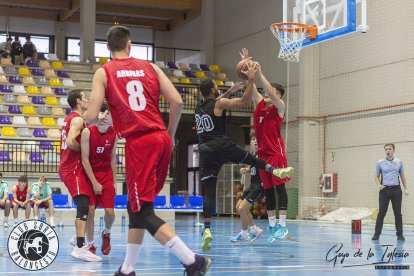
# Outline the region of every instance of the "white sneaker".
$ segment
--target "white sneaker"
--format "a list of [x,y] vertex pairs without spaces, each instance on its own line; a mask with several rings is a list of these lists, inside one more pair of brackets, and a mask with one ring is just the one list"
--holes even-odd
[[72,257],[90,262],[98,262],[102,261],[102,258],[90,252],[88,246],[84,246],[81,248],[75,246],[71,254]]
[[9,227],[9,225],[7,221],[5,221],[3,225],[5,227]]
[[50,226],[53,228],[57,227],[56,226],[54,222],[50,222]]
[[70,240],[69,239],[69,244],[73,246],[77,246],[77,238],[76,233],[75,236],[74,234]]
[[255,241],[262,233],[264,231],[260,228],[256,226],[257,227],[253,230],[248,232],[250,233],[252,237],[252,241]]
[[15,221],[14,220],[13,227],[15,227],[19,224],[17,223],[19,222]]

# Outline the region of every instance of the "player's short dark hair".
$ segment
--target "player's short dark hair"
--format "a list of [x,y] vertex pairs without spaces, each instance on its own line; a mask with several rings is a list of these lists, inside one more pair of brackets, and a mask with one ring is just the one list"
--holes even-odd
[[254,132],[250,134],[250,139],[255,138],[256,138],[256,136]]
[[27,183],[28,182],[28,178],[24,175],[22,175],[18,178],[18,182],[26,182]]
[[82,94],[80,93],[84,92],[80,89],[74,89],[68,93],[67,99],[68,103],[73,110],[77,105],[77,99],[82,99]]
[[394,149],[392,150],[395,150],[395,145],[392,143],[388,143],[384,145],[384,148],[388,146],[390,146]]
[[47,178],[45,175],[43,175],[38,179],[40,180],[41,179],[45,182],[47,182],[48,179]]
[[282,98],[285,92],[284,87],[281,85],[277,83],[272,83],[271,85],[280,93],[281,93]]
[[203,97],[205,98],[209,96],[211,93],[211,89],[214,88],[214,83],[212,79],[208,78],[201,81],[199,87]]
[[113,52],[118,52],[123,50],[126,48],[128,40],[130,39],[130,33],[129,29],[123,26],[114,26],[110,28],[109,29],[107,33],[107,40],[108,48]]
[[109,107],[107,101],[103,101],[102,106],[101,104],[100,112],[106,112],[104,111],[109,110]]

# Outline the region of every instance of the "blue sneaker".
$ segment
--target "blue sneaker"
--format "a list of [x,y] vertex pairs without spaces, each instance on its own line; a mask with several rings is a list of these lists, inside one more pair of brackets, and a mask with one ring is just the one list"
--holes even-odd
[[252,239],[251,242],[255,241],[263,232],[264,231],[260,228],[258,227],[257,226],[255,230],[249,231],[250,234]]
[[247,243],[252,242],[252,235],[250,233],[245,237],[242,236],[241,231],[239,234],[234,237],[233,236],[230,240],[230,242],[235,243]]
[[267,229],[269,235],[268,239],[268,243],[272,243],[277,239],[274,237],[277,230],[278,230],[279,224],[275,225],[277,226],[271,227],[273,226],[268,226]]
[[288,233],[288,229],[287,228],[282,226],[279,224],[277,224],[277,229],[274,234],[275,235],[273,235],[275,239],[282,239],[286,237]]

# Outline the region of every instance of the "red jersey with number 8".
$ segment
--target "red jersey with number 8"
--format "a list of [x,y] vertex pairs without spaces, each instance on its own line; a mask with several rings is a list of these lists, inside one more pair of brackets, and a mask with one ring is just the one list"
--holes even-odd
[[132,58],[125,59],[114,59],[103,65],[107,80],[107,85],[105,97],[109,105],[115,129],[120,138],[126,138],[133,136],[142,135],[153,131],[166,129],[159,108],[159,81],[154,69],[149,62]]

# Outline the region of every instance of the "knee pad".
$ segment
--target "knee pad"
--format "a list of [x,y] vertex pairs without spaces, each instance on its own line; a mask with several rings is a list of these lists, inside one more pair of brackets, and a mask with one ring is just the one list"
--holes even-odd
[[89,198],[85,195],[79,195],[74,198],[77,208],[76,220],[80,220],[87,221],[88,214],[89,210]]
[[266,197],[266,208],[268,211],[272,211],[276,209],[276,203],[274,187],[271,188],[263,190]]
[[139,212],[134,213],[131,210],[129,205],[127,205],[130,221],[129,229],[146,229],[153,237],[158,230],[165,222],[157,216],[155,214],[152,202],[145,202]]
[[276,190],[278,195],[279,206],[279,210],[287,210],[288,198],[286,189],[284,184],[278,186],[276,186]]

